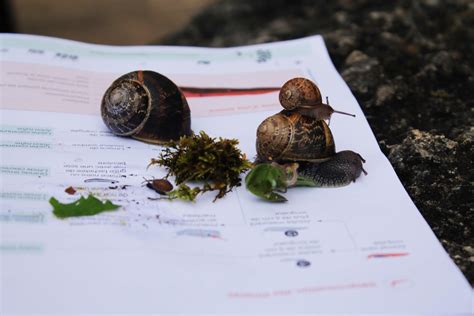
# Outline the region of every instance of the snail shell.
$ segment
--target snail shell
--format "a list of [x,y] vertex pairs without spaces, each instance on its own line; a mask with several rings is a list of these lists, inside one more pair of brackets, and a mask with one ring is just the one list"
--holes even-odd
[[308,79],[304,78],[297,77],[289,80],[284,84],[280,90],[279,96],[279,100],[282,106],[287,110],[293,110],[302,105],[304,106],[321,104],[322,102],[321,92],[315,83]]
[[335,146],[332,134],[327,124],[322,120],[316,120],[310,117],[302,115],[296,112],[286,111],[284,110],[276,114],[265,119],[259,126],[257,130],[257,140],[256,145],[258,161],[273,161],[277,162],[294,161],[309,161],[314,162],[323,161],[328,159],[335,154]]
[[184,96],[177,86],[168,78],[156,72],[140,70],[128,73],[114,81],[104,94],[101,105],[101,116],[106,126],[115,134],[121,136],[130,136],[136,139],[150,143],[161,144],[171,140],[177,140],[181,136],[192,134],[191,128],[190,109]]

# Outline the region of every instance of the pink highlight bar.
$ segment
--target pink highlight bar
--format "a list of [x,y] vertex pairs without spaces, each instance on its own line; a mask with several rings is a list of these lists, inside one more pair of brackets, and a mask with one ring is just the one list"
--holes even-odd
[[390,282],[390,286],[392,287],[396,287],[410,282],[409,280],[405,279],[396,279],[398,280],[393,280]]
[[407,256],[410,254],[406,252],[402,252],[400,253],[381,253],[371,254],[366,257],[369,259],[380,258],[397,257]]
[[187,98],[202,97],[208,97],[229,96],[252,95],[270,93],[277,92],[281,89],[279,87],[261,88],[211,88],[189,87],[179,87],[183,93]]

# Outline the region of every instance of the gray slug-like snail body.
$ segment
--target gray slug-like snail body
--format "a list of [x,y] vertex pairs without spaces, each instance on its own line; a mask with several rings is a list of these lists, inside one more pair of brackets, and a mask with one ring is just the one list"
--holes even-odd
[[176,85],[170,79],[156,72],[140,70],[128,73],[114,81],[104,94],[101,105],[101,116],[106,126],[115,134],[121,136],[129,136],[148,143],[161,144],[171,140],[177,140],[181,136],[192,134],[191,127],[190,109],[184,96]]
[[360,155],[352,151],[342,151],[336,154],[333,136],[325,120],[330,118],[331,114],[336,112],[326,104],[321,103],[321,94],[317,86],[308,79],[300,78],[294,78],[283,85],[279,97],[281,103],[285,110],[267,118],[258,126],[256,143],[257,157],[257,162],[273,162],[284,164],[291,162],[297,162],[299,166],[297,171],[299,175],[311,179],[316,186],[326,187],[343,186],[355,181],[362,173],[367,174],[362,165],[365,161]]
[[335,187],[344,186],[356,181],[362,172],[366,175],[367,174],[362,165],[365,161],[359,154],[349,150],[341,151],[337,153],[330,159],[321,163],[313,163],[303,162],[299,164],[298,173],[299,176],[311,179],[317,187]]

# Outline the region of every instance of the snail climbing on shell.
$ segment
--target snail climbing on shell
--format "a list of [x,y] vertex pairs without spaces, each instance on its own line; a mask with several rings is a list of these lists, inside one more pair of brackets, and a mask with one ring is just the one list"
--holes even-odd
[[106,91],[103,97],[101,105],[101,116],[106,126],[115,134],[121,136],[130,136],[138,140],[150,143],[161,144],[171,140],[177,140],[181,136],[192,135],[190,109],[182,92],[170,79],[156,72],[139,70],[128,73],[116,79]]
[[[314,83],[307,79],[301,78],[294,78],[283,85],[279,95],[280,102],[284,110],[265,119],[258,127],[256,144],[257,156],[256,163],[272,163],[267,168],[256,168],[249,173],[246,179],[246,184],[250,191],[257,195],[273,201],[287,201],[280,195],[276,194],[271,190],[283,187],[281,185],[274,187],[268,184],[259,186],[269,188],[270,192],[263,192],[254,184],[262,181],[256,173],[277,174],[279,179],[294,178],[300,179],[296,182],[287,182],[286,187],[298,185],[325,187],[334,187],[347,185],[356,180],[362,173],[367,174],[363,167],[364,159],[358,153],[348,150],[336,153],[334,139],[328,124],[324,121],[330,119],[332,113],[352,114],[333,110],[329,105],[322,103],[320,90]],[[282,165],[297,164],[296,176],[289,177],[287,170],[285,175],[280,173],[289,168],[274,169],[270,167],[276,163]]]
[[309,79],[297,77],[290,80],[285,83],[280,90],[279,97],[280,103],[284,109],[291,111],[295,111],[305,116],[308,116],[320,120],[327,120],[329,121],[333,113],[341,114],[354,117],[356,115],[345,112],[334,110],[329,104],[328,96],[326,99],[326,103],[323,103],[320,91],[316,84]]

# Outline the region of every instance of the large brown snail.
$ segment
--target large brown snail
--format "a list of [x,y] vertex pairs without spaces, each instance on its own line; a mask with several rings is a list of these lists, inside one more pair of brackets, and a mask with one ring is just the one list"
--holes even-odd
[[106,126],[115,134],[121,136],[129,136],[148,143],[161,144],[171,140],[177,140],[181,136],[192,135],[190,109],[184,96],[180,90],[170,79],[156,72],[139,70],[124,75],[114,81],[104,94],[101,105],[101,116]]
[[317,162],[326,160],[335,154],[335,146],[332,133],[324,120],[318,120],[308,116],[302,115],[294,111],[284,110],[276,114],[265,119],[259,126],[257,130],[257,138],[256,147],[258,160],[263,161],[285,162],[290,161],[308,161]]
[[298,173],[313,180],[317,186],[342,186],[354,181],[363,172],[367,174],[362,165],[365,160],[358,154],[352,151],[343,151],[336,154],[333,136],[325,120],[330,118],[332,113],[342,113],[331,109],[328,104],[321,103],[321,94],[318,87],[308,79],[300,78],[295,78],[284,84],[280,92],[279,98],[284,110],[265,119],[258,127],[256,144],[257,156],[257,162],[274,162],[284,164],[290,162],[295,162],[299,163]]

